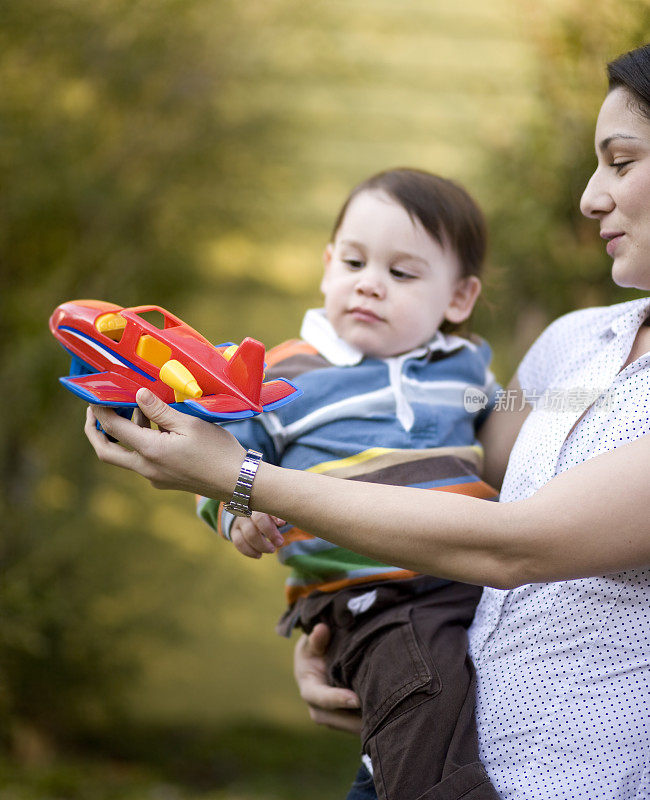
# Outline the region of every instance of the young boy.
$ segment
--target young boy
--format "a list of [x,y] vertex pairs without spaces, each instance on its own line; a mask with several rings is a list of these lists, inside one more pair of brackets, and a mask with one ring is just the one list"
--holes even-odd
[[[286,376],[304,390],[302,397],[276,411],[227,426],[243,445],[261,452],[269,462],[350,479],[413,486],[493,498],[495,493],[480,480],[481,451],[474,432],[486,412],[463,400],[482,391],[488,410],[497,389],[488,368],[491,352],[486,344],[441,332],[468,320],[480,291],[480,274],[485,250],[485,231],[481,212],[464,190],[449,181],[422,171],[401,169],[380,173],[354,188],[340,212],[324,255],[324,309],[307,311],[300,338],[269,351],[267,377]],[[415,573],[403,567],[386,565],[339,548],[288,524],[279,531],[274,519],[255,511],[251,517],[234,517],[213,500],[199,500],[199,514],[250,558],[278,550],[279,559],[293,570],[287,582],[288,608],[277,629],[288,637],[295,626],[309,633],[317,622],[325,622],[333,632],[328,654],[331,683],[355,690],[361,700],[363,752],[381,800],[414,800],[427,797],[492,800],[497,797],[479,760],[474,721],[474,672],[466,652],[466,634],[482,589]],[[395,526],[406,510],[395,508]]]

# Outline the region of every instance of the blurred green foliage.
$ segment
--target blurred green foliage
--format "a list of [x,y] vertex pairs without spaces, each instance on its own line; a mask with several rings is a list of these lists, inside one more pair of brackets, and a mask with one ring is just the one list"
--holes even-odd
[[38,798],[74,798],[78,800],[231,800],[326,800],[343,795],[344,787],[349,787],[358,768],[358,753],[349,747],[349,737],[324,731],[314,731],[307,737],[300,730],[243,721],[226,729],[212,726],[208,731],[194,725],[191,729],[179,727],[172,729],[122,728],[118,737],[105,736],[93,744],[104,756],[100,759],[71,755],[66,762],[46,764],[28,769],[0,759],[0,796],[5,800],[34,800]]
[[[607,87],[605,64],[616,56],[650,40],[650,7],[645,0],[605,1],[573,0],[558,4],[558,13],[550,15],[542,4],[527,3],[530,22],[529,36],[536,53],[538,66],[530,88],[536,104],[528,121],[517,129],[513,140],[494,146],[485,161],[481,192],[488,214],[494,272],[492,288],[487,291],[499,313],[510,320],[507,328],[499,324],[494,341],[505,346],[500,350],[507,358],[507,373],[511,373],[533,337],[555,317],[577,308],[619,302],[639,295],[615,286],[610,277],[610,262],[597,235],[597,223],[580,215],[579,198],[595,165],[594,122]],[[514,342],[510,348],[503,340],[503,335]],[[480,331],[490,327],[487,319]]]
[[[283,146],[274,117],[263,112],[237,118],[224,110],[236,46],[244,35],[236,4],[193,1],[149,2],[2,2],[0,113],[2,124],[0,250],[0,374],[4,387],[0,409],[3,422],[0,456],[2,511],[5,523],[1,549],[3,626],[0,633],[3,673],[0,714],[3,719],[26,717],[56,736],[113,708],[118,686],[127,682],[117,666],[132,667],[124,629],[151,630],[140,611],[99,620],[97,602],[123,591],[130,561],[138,555],[118,538],[151,525],[134,517],[92,539],[93,515],[89,510],[97,475],[88,465],[88,448],[80,433],[79,405],[61,394],[55,379],[65,370],[65,361],[49,341],[44,324],[56,304],[75,297],[107,298],[129,305],[145,302],[169,304],[178,310],[201,286],[195,243],[209,232],[247,230],[247,216],[227,201],[247,173],[255,172],[267,153]],[[174,626],[168,613],[156,631],[172,633]],[[204,28],[216,10],[220,24]],[[158,559],[165,564],[162,544],[155,543]]]
[[[321,252],[339,206],[353,183],[380,169],[403,164],[430,169],[460,180],[480,199],[488,215],[492,239],[487,295],[473,326],[495,344],[497,376],[506,381],[529,343],[551,318],[576,307],[630,298],[613,286],[595,223],[582,219],[576,203],[593,166],[593,124],[605,87],[604,62],[650,38],[650,9],[644,0],[467,1],[391,0],[302,3],[290,0],[0,0],[0,420],[0,743],[17,758],[46,761],[57,749],[85,744],[164,774],[152,753],[170,754],[168,733],[146,733],[121,757],[110,734],[143,718],[157,724],[213,724],[247,715],[294,725],[304,714],[289,678],[290,647],[274,638],[271,622],[281,612],[281,574],[272,563],[244,564],[194,521],[188,498],[152,492],[143,483],[97,465],[81,432],[83,406],[56,386],[67,362],[45,327],[56,304],[78,297],[165,305],[216,341],[254,335],[271,345],[296,333],[305,306],[316,303]],[[294,767],[279,751],[298,746],[284,729],[242,727],[229,733],[238,742],[256,739],[278,773],[266,795],[250,776],[237,797],[298,797],[283,777]],[[46,767],[43,780],[69,780],[68,789],[34,789],[34,796],[128,797],[125,782],[113,795],[82,787],[76,765],[67,779]],[[259,761],[228,755],[246,773],[267,775]],[[27,785],[26,774],[8,764],[0,780]],[[344,739],[338,746],[353,762],[357,746]],[[184,751],[188,763],[204,763],[193,745]],[[347,769],[330,777],[342,788],[351,776]],[[312,731],[304,749],[326,747]],[[314,799],[338,793],[328,784]],[[305,752],[298,759],[317,769]]]

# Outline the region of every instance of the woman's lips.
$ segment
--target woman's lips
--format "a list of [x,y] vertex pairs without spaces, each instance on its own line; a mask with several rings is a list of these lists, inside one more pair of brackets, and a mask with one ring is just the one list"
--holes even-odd
[[614,256],[617,248],[622,238],[626,234],[622,233],[609,233],[605,232],[601,233],[601,237],[607,240],[606,250],[609,256],[612,257]]

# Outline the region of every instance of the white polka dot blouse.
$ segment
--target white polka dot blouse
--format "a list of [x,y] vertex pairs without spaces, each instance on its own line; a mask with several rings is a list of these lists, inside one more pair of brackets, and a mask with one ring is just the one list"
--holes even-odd
[[[503,800],[650,800],[650,564],[648,568],[572,581],[525,585],[509,592],[486,588],[470,632],[470,650],[478,672],[477,712],[481,757]],[[552,477],[588,459],[650,433],[650,353],[623,368],[640,325],[650,313],[650,297],[610,307],[582,310],[558,319],[538,339],[524,359],[517,374],[525,394],[533,407],[513,448],[500,501],[509,502],[529,497]],[[623,533],[614,525],[611,532],[612,548]]]

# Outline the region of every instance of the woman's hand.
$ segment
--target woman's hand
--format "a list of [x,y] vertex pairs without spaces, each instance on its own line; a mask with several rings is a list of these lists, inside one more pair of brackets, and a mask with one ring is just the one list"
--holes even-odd
[[[93,406],[88,409],[85,433],[100,460],[138,473],[149,480],[155,488],[182,490],[217,499],[230,498],[245,452],[237,441],[221,427],[179,412],[169,407],[147,389],[141,389],[136,396],[142,415],[136,412],[133,422],[126,420],[108,408]],[[112,443],[107,436],[96,428],[96,420],[100,423],[104,431],[118,441]],[[149,421],[156,423],[158,430],[149,428]]]
[[317,624],[311,634],[301,636],[297,643],[294,653],[294,675],[302,698],[308,705],[311,719],[318,724],[325,725],[331,728],[356,734],[361,732],[361,717],[358,697],[350,690],[332,687],[327,683],[325,655],[330,638],[330,630],[324,623]]

